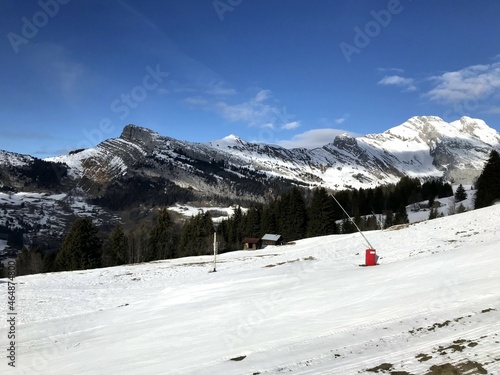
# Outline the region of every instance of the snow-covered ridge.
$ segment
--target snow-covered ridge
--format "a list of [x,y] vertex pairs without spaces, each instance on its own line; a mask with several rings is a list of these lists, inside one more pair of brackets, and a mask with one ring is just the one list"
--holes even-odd
[[[420,115],[382,133],[353,138],[345,135],[336,137],[334,141],[322,147],[313,149],[286,149],[280,146],[246,142],[235,135],[231,135],[219,140],[203,143],[193,143],[163,136],[151,130],[133,125],[127,125],[119,138],[106,140],[94,148],[47,160],[64,162],[71,167],[70,175],[85,176],[102,184],[117,177],[136,173],[162,177],[184,187],[190,187],[199,192],[231,194],[234,182],[243,177],[255,178],[254,172],[264,173],[268,179],[282,178],[311,186],[323,186],[333,189],[366,188],[398,181],[403,175],[422,178],[443,176],[458,183],[471,184],[479,174],[492,149],[500,150],[500,134],[488,126],[484,121],[467,117],[448,123],[438,117]],[[219,163],[219,170],[212,168],[207,172],[207,165],[214,162]]]
[[411,118],[406,122],[381,134],[372,134],[356,138],[344,135],[336,137],[333,142],[322,147],[311,150],[299,149],[284,149],[279,146],[247,143],[234,136],[207,143],[221,152],[227,151],[259,169],[267,170],[271,173],[284,174],[301,180],[300,172],[315,176],[327,187],[366,187],[394,181],[405,175],[416,177],[444,176],[465,183],[471,183],[481,169],[492,148],[500,149],[500,134],[490,127],[482,120],[464,117],[459,120],[449,123],[436,116],[421,116]]
[[4,165],[7,166],[23,166],[32,162],[33,158],[33,157],[16,153],[8,152],[0,150],[0,166]]

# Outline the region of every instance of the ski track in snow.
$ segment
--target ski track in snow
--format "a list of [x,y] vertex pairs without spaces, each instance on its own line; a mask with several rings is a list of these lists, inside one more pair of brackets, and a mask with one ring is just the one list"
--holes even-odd
[[[240,251],[220,255],[216,274],[210,272],[213,257],[203,256],[92,270],[34,275],[16,278],[18,315],[17,368],[8,367],[4,354],[0,365],[2,374],[71,374],[86,375],[109,374],[374,374],[367,371],[388,362],[392,370],[378,372],[406,371],[413,375],[426,374],[431,366],[448,363],[456,365],[468,361],[478,362],[491,374],[500,374],[500,277],[498,244],[500,239],[500,204],[489,208],[410,225],[406,228],[364,233],[378,251],[380,267],[362,267],[366,245],[359,234],[337,235],[300,240],[296,244],[253,251]],[[7,320],[0,319],[0,334],[2,347],[7,347]],[[7,317],[6,298],[0,306],[0,316]],[[6,288],[6,279],[1,279],[0,288]]]

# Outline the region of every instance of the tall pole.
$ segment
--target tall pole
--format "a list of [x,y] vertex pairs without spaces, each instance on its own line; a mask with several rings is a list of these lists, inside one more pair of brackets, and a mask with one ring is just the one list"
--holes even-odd
[[214,268],[213,267],[213,272],[216,272],[216,267],[217,249],[216,230],[214,230],[214,240],[213,244],[214,256],[213,264]]
[[339,206],[342,210],[348,217],[357,229],[366,242],[370,249],[373,249],[373,247],[368,240],[364,235],[360,229],[352,218],[343,207],[332,193],[331,195],[335,201]]

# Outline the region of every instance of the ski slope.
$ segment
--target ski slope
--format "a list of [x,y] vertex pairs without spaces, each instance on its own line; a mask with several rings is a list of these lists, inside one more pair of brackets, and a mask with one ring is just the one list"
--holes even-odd
[[[378,267],[360,267],[366,247],[360,234],[338,235],[300,240],[293,245],[221,254],[216,273],[209,273],[213,266],[211,257],[196,257],[85,271],[35,275],[17,278],[18,332],[16,369],[9,367],[3,350],[0,374],[87,375],[116,374],[373,374],[377,371],[384,374],[433,374],[430,370],[455,368],[456,373],[479,374],[500,374],[500,218],[500,204],[492,207],[414,224],[402,229],[365,233],[380,255]],[[3,348],[7,347],[7,321],[0,319],[0,335]],[[7,317],[5,297],[0,309],[1,317]],[[7,289],[3,278],[0,288]]]

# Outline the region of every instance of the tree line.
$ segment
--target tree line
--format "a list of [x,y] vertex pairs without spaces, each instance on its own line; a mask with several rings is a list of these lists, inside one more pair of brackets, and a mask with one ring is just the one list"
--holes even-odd
[[274,233],[282,235],[286,241],[292,241],[303,238],[342,233],[351,233],[357,231],[356,227],[340,207],[335,200],[336,199],[354,221],[361,230],[372,230],[399,224],[408,223],[406,206],[427,200],[430,207],[436,198],[453,196],[452,186],[441,179],[435,179],[427,181],[422,184],[418,178],[403,177],[398,183],[369,189],[356,189],[339,191],[334,194],[335,198],[324,188],[317,188],[312,191],[295,187],[283,194],[267,205],[255,205],[249,208],[245,214],[238,209],[232,217],[221,223],[219,230],[222,236],[222,251],[228,251],[241,245],[242,239],[246,237],[260,237],[266,233]]

